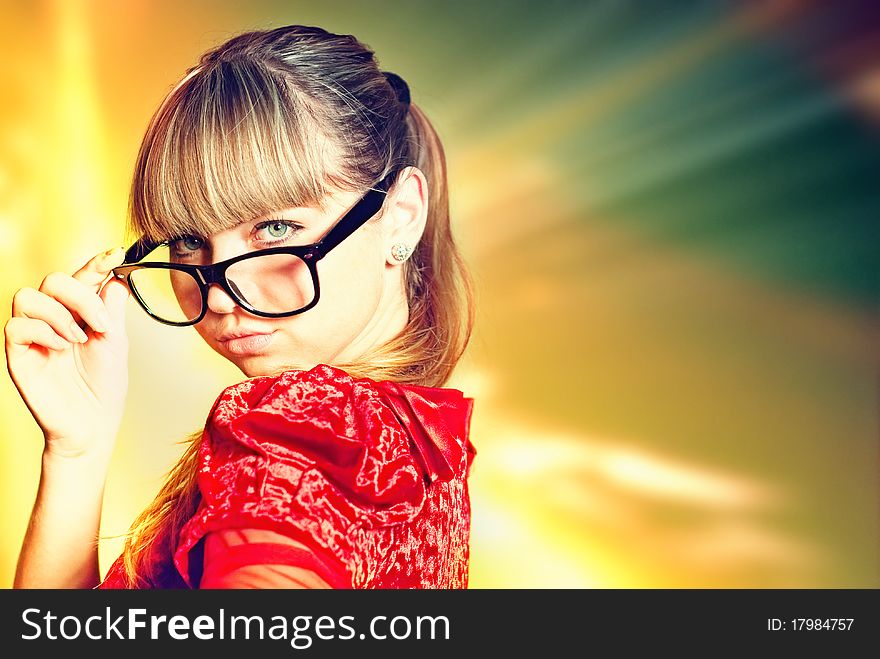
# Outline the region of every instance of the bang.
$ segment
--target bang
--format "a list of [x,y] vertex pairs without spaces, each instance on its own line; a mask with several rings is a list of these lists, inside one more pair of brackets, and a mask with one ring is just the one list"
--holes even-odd
[[297,92],[278,74],[257,63],[244,61],[220,62],[196,71],[172,91],[151,122],[138,155],[130,200],[130,227],[137,237],[159,242],[185,234],[206,236],[287,207],[310,206],[319,207],[338,177],[329,168],[330,163],[339,162],[307,96]]

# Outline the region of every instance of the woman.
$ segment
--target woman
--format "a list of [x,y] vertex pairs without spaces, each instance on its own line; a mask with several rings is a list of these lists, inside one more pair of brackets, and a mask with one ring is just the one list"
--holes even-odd
[[[373,52],[352,37],[312,27],[290,26],[240,35],[204,55],[162,102],[147,130],[136,163],[129,205],[136,244],[96,256],[75,274],[50,273],[38,289],[18,290],[5,331],[9,374],[45,435],[41,481],[16,572],[15,587],[389,588],[466,587],[470,512],[466,478],[474,452],[468,438],[472,400],[444,386],[467,344],[474,316],[470,284],[450,231],[444,155],[438,137],[399,76],[379,70]],[[103,486],[125,401],[127,381],[124,311],[129,293],[156,321],[183,327],[193,325],[209,346],[238,366],[248,379],[224,390],[152,504],[135,521],[122,553],[101,583],[96,550]]]

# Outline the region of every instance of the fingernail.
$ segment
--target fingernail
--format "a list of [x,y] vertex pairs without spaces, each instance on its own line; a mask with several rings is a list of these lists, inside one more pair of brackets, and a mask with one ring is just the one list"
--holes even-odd
[[125,249],[124,247],[119,247],[106,251],[102,256],[102,261],[110,267],[114,267],[116,264],[121,263],[124,257]]
[[71,322],[70,326],[70,330],[74,337],[76,342],[83,343],[87,341],[87,337],[86,335],[76,322]]

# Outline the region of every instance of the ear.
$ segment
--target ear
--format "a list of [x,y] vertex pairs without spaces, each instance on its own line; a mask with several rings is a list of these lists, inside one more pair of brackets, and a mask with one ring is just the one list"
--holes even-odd
[[427,180],[423,172],[415,167],[407,167],[401,171],[386,203],[385,210],[384,227],[386,263],[391,266],[399,266],[403,262],[393,257],[392,252],[396,245],[405,245],[411,254],[421,238],[425,228],[429,200]]

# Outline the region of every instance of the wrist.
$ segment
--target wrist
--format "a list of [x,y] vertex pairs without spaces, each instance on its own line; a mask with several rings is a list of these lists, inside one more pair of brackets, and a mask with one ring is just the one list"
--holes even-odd
[[43,468],[104,470],[108,469],[112,452],[113,442],[93,441],[88,448],[79,447],[73,448],[66,444],[64,440],[52,439],[51,441],[47,439],[42,455]]

